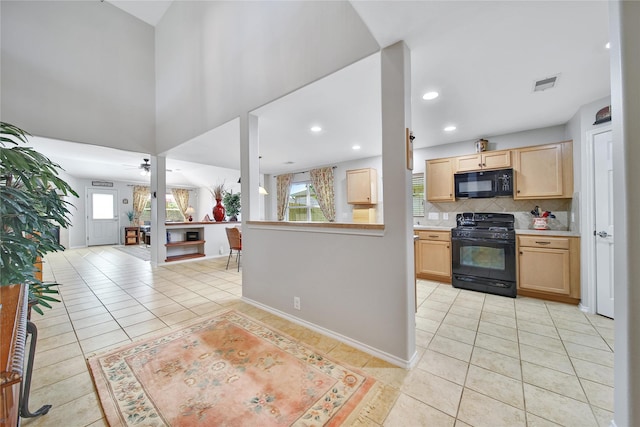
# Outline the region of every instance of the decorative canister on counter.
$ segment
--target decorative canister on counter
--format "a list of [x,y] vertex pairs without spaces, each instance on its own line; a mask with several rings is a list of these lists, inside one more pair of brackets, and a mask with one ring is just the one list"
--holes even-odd
[[548,225],[548,218],[546,217],[536,217],[534,218],[533,219],[533,228],[537,230],[546,230],[549,228]]
[[475,143],[476,153],[480,153],[486,151],[488,147],[488,140],[484,139],[480,139]]

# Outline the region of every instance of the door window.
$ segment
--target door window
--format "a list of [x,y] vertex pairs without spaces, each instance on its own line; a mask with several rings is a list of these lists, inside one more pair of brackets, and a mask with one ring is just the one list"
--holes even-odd
[[92,196],[92,219],[96,220],[105,219],[114,219],[115,206],[114,201],[115,203],[114,194],[94,193]]

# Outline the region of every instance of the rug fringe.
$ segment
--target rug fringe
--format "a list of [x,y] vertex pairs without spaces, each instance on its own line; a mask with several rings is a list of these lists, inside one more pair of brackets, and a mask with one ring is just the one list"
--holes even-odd
[[383,393],[385,386],[376,380],[376,383],[368,393],[368,395],[363,399],[359,405],[346,420],[345,425],[353,426],[362,425],[370,425],[376,423],[367,416],[376,409],[376,406]]

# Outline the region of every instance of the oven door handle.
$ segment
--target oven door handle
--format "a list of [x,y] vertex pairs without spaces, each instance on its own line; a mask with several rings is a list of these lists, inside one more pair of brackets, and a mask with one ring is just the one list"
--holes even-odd
[[470,242],[474,243],[475,242],[488,243],[495,244],[493,243],[499,244],[514,245],[515,247],[515,240],[490,239],[480,238],[473,238],[463,237],[465,238],[452,237],[452,243],[455,242]]

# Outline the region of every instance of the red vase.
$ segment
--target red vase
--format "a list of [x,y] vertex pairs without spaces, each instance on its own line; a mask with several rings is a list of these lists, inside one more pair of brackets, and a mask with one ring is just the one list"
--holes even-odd
[[224,207],[221,202],[221,199],[216,199],[216,204],[213,208],[213,215],[214,219],[216,222],[220,222],[224,221],[226,212]]

